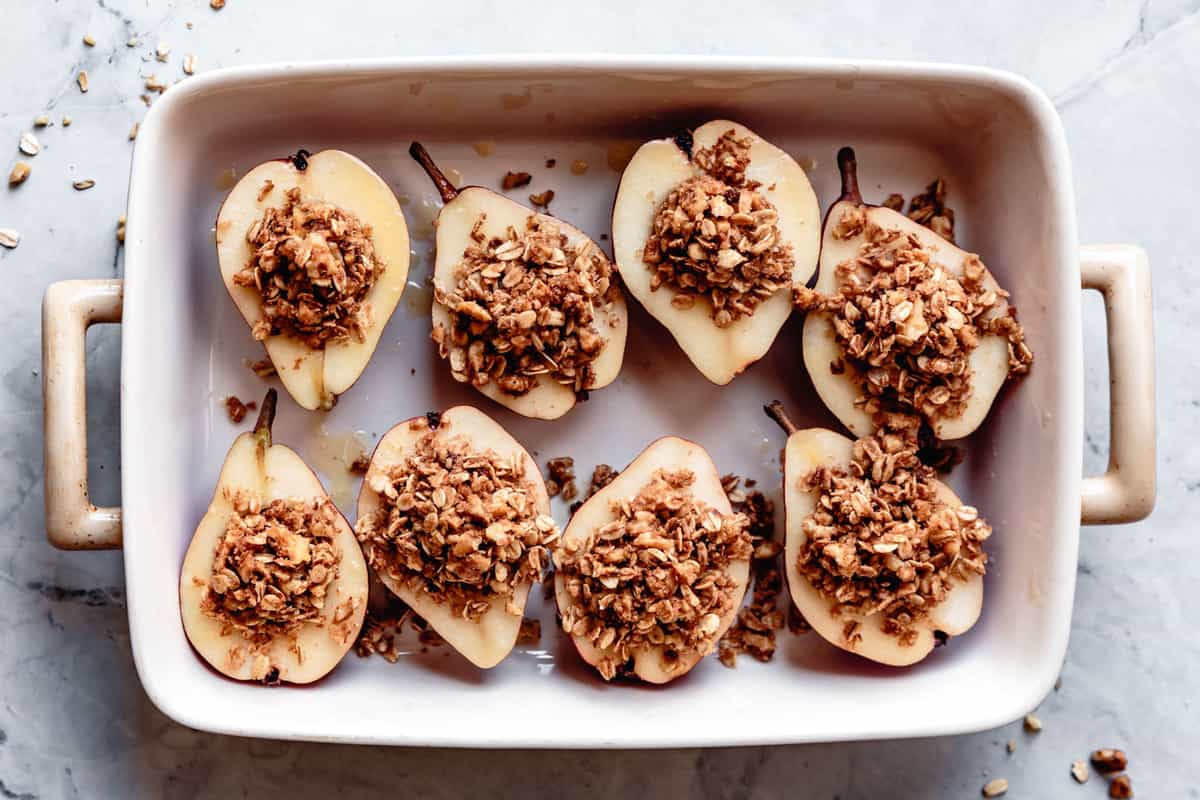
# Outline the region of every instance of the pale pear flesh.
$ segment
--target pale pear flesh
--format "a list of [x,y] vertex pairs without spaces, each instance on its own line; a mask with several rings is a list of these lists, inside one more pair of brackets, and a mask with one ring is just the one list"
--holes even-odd
[[[652,270],[642,261],[642,251],[651,232],[654,216],[668,196],[682,181],[704,174],[672,138],[647,142],[636,152],[622,176],[613,211],[613,241],[615,261],[627,290],[669,331],[685,354],[709,381],[722,386],[766,354],[792,310],[791,289],[782,288],[757,307],[753,315],[740,318],[724,329],[713,323],[711,302],[702,297],[689,309],[673,306],[674,289],[665,285],[651,292]],[[786,153],[738,123],[716,119],[693,131],[693,151],[714,145],[725,132],[733,129],[738,137],[752,139],[747,177],[762,184],[758,189],[778,209],[781,240],[792,245],[794,261],[792,285],[805,285],[816,269],[820,242],[820,211],[815,194],[802,168]]]
[[[932,608],[927,616],[915,623],[916,641],[910,645],[901,645],[899,638],[883,631],[883,614],[864,616],[851,614],[833,615],[836,602],[819,592],[797,569],[798,558],[806,539],[803,523],[816,507],[817,490],[805,491],[800,480],[817,467],[849,467],[853,449],[853,440],[832,431],[814,428],[797,431],[788,437],[784,455],[784,495],[786,523],[785,570],[791,598],[808,623],[823,639],[840,648],[884,665],[907,666],[923,660],[936,646],[935,630],[951,636],[961,635],[973,626],[981,613],[984,577],[975,573],[963,582],[955,582],[943,602]],[[955,493],[943,483],[937,482],[938,497],[953,508],[963,505]],[[851,621],[860,621],[861,642],[849,643],[844,636],[844,626]]]
[[[411,590],[401,579],[382,571],[376,573],[385,586],[418,614],[452,647],[476,666],[486,669],[497,665],[515,646],[532,581],[515,586],[511,602],[519,612],[511,615],[506,609],[506,599],[497,597],[477,622],[453,615],[450,604],[437,602],[424,592]],[[537,466],[528,452],[497,423],[482,412],[468,406],[455,406],[441,414],[435,435],[448,438],[463,436],[480,452],[490,450],[502,458],[517,456],[524,460],[526,478],[531,486],[535,513],[550,515],[549,497]],[[382,508],[386,500],[370,488],[372,479],[414,454],[418,441],[431,430],[428,417],[418,417],[397,424],[381,438],[371,458],[358,500],[357,514],[360,521]]]
[[[318,478],[296,453],[283,445],[268,445],[253,433],[243,433],[236,439],[225,460],[212,501],[197,528],[186,553],[180,581],[180,605],[185,632],[196,651],[215,669],[234,679],[251,681],[255,650],[238,630],[222,633],[222,623],[200,611],[206,589],[203,585],[212,574],[213,560],[233,509],[225,490],[239,490],[257,493],[267,502],[278,499],[328,498]],[[368,582],[366,565],[354,533],[340,512],[334,515],[338,533],[334,543],[340,554],[337,577],[331,582],[321,616],[324,624],[306,623],[293,636],[278,636],[264,650],[282,683],[305,684],[317,680],[336,667],[357,638],[367,609]],[[335,625],[332,619],[339,606],[348,600],[353,605],[349,619]]]
[[[724,515],[732,514],[732,509],[716,468],[706,451],[698,444],[675,437],[664,437],[653,442],[609,484],[590,498],[577,510],[563,533],[562,542],[586,540],[591,532],[617,518],[611,508],[613,501],[635,497],[659,470],[689,469],[695,474],[695,481],[689,489],[697,499]],[[663,684],[680,677],[689,671],[710,652],[735,620],[749,581],[749,560],[731,562],[726,571],[735,581],[734,598],[730,609],[721,619],[707,651],[680,654],[672,671],[665,670],[662,646],[649,646],[633,651],[633,673],[648,683]],[[597,648],[583,636],[571,637],[584,662],[594,665],[611,652]],[[555,573],[555,595],[560,612],[565,612],[572,604],[563,575]]]
[[[525,230],[528,219],[532,216],[553,222],[572,246],[579,247],[591,240],[582,231],[560,220],[541,214],[482,187],[466,187],[445,204],[438,217],[434,279],[437,285],[451,292],[456,284],[455,271],[469,243],[472,229],[482,214],[485,218],[481,231],[487,237],[503,237],[510,226],[519,233]],[[476,388],[484,395],[522,416],[549,420],[561,417],[574,407],[577,399],[573,388],[559,383],[548,374],[542,376],[528,393],[516,395],[503,391],[493,381]],[[593,364],[595,379],[589,389],[603,388],[616,379],[622,365],[628,328],[628,314],[624,298],[618,293],[613,301],[596,309],[595,327],[605,343]],[[449,331],[452,327],[450,310],[435,300],[432,310],[433,326],[442,325]]]
[[[866,436],[874,430],[873,420],[854,400],[862,394],[863,377],[845,357],[828,313],[812,311],[806,317],[802,335],[802,347],[805,364],[818,395],[831,412],[857,437]],[[844,240],[833,236],[833,230],[844,212],[861,206],[870,221],[885,229],[898,229],[915,237],[952,276],[961,277],[967,253],[921,225],[888,208],[841,200],[830,208],[823,237],[816,291],[826,295],[836,293],[838,286],[837,265],[857,258],[865,233]],[[936,436],[944,440],[964,438],[980,426],[1008,376],[1009,364],[1008,343],[1004,337],[994,334],[983,335],[969,357],[971,369],[971,392],[962,415],[952,417],[940,417],[929,420]],[[984,318],[996,317],[1007,313],[1007,304],[1002,298]],[[989,272],[982,282],[985,288],[996,291],[1000,288]],[[839,360],[845,368],[841,373],[834,373],[830,365]]]
[[[252,169],[236,183],[220,209],[216,226],[216,243],[221,274],[226,287],[247,324],[252,326],[262,318],[261,297],[255,288],[234,285],[233,278],[250,261],[251,251],[245,235],[250,227],[269,208],[282,205],[286,191],[299,187],[302,201],[323,201],[354,214],[364,225],[369,225],[376,254],[385,262],[385,269],[363,300],[370,307],[371,321],[361,342],[353,338],[327,344],[323,350],[313,350],[295,338],[281,334],[269,336],[263,343],[284,387],[300,406],[309,410],[331,407],[337,395],[346,392],[365,369],[406,285],[410,259],[409,234],[399,203],[387,184],[362,161],[343,151],[326,150],[307,157],[307,168],[300,170],[288,159],[268,161]],[[273,190],[260,199],[259,194],[268,180],[274,184]]]

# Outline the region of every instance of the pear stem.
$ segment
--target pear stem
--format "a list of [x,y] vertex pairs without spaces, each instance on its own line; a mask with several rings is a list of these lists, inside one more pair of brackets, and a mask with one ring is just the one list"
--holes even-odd
[[764,405],[764,412],[773,420],[790,436],[798,431],[797,427],[790,418],[784,408],[781,402],[777,400]]
[[458,190],[438,167],[426,149],[418,142],[414,141],[410,146],[409,153],[421,166],[435,185],[444,203],[449,203],[457,197]]
[[277,404],[277,391],[273,388],[269,388],[263,400],[254,428],[254,434],[264,446],[269,448],[272,443],[272,428],[275,417]]
[[837,154],[837,160],[841,181],[841,195],[838,201],[847,201],[860,204],[864,201],[858,184],[857,173],[857,164],[854,150],[848,146],[840,149]]

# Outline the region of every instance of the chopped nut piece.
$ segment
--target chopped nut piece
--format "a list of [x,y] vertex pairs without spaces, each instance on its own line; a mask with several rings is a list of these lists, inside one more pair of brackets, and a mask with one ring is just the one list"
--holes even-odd
[[63,127],[69,127],[72,123],[72,117],[64,115],[61,123]]
[[75,180],[72,185],[78,191],[84,191],[94,187],[96,181],[89,179]]
[[24,182],[29,176],[31,172],[31,167],[27,162],[21,161],[17,161],[11,171],[8,178],[8,182],[10,186],[17,186]]
[[539,580],[548,559],[548,546],[561,535],[551,518],[538,515],[522,457],[503,458],[491,450],[476,451],[463,436],[444,437],[431,430],[419,438],[414,453],[382,473],[369,478],[367,484],[383,501],[379,510],[358,520],[355,531],[370,567],[449,607],[454,615],[476,622],[483,617],[495,598],[510,598],[519,584]]
[[19,244],[21,238],[19,232],[14,229],[4,228],[0,228],[0,246],[9,249],[15,249]]
[[140,123],[135,122],[131,128],[128,135],[129,140],[135,140],[137,136],[140,127]]
[[658,470],[635,497],[612,502],[615,518],[586,538],[563,543],[554,554],[556,574],[564,576],[572,604],[562,611],[562,630],[585,638],[605,653],[596,665],[603,679],[610,680],[623,670],[636,649],[653,645],[663,646],[667,660],[692,652],[710,653],[715,645],[714,636],[722,617],[732,609],[735,583],[725,570],[731,562],[749,558],[751,549],[746,516],[736,513],[724,515],[696,499],[691,490],[696,476],[689,470]]
[[1118,800],[1127,800],[1134,797],[1130,778],[1126,775],[1122,774],[1115,777],[1109,785],[1108,792],[1109,797]]
[[911,199],[907,216],[914,221],[926,227],[953,244],[955,240],[954,233],[954,211],[945,205],[946,185],[944,180],[938,178],[929,184],[924,193],[916,195]]
[[652,270],[651,291],[655,291],[665,284],[677,292],[673,304],[681,308],[690,308],[699,297],[707,298],[715,324],[726,328],[739,318],[752,315],[759,304],[782,288],[790,287],[794,260],[791,245],[780,241],[777,210],[758,189],[759,184],[747,180],[744,172],[749,163],[749,139],[739,140],[730,129],[710,148],[696,152],[695,160],[707,173],[684,181],[671,191],[652,221],[651,234],[642,251],[642,260]]
[[277,636],[291,634],[305,623],[324,624],[322,614],[328,590],[338,574],[341,554],[333,542],[337,534],[336,511],[328,499],[278,499],[265,504],[259,496],[238,490],[225,494],[234,507],[215,553],[212,572],[200,604],[202,612],[222,623],[225,632],[235,630],[257,645],[265,645]]
[[1024,717],[1023,726],[1026,732],[1031,733],[1039,733],[1043,728],[1042,724],[1039,718],[1031,712]]
[[269,358],[265,358],[250,363],[249,367],[259,378],[268,378],[277,374],[276,368]]
[[187,54],[182,63],[182,69],[185,74],[190,76],[195,74],[196,64],[196,58],[194,54]]
[[369,226],[347,211],[320,201],[302,201],[298,187],[287,191],[283,205],[266,209],[262,217],[252,223],[246,235],[252,254],[249,263],[233,277],[235,285],[257,288],[262,300],[263,318],[253,327],[253,336],[260,341],[280,332],[301,340],[311,349],[322,349],[328,341],[363,340],[371,318],[365,297],[386,267],[376,254]]
[[232,395],[225,398],[225,405],[228,417],[232,423],[239,424],[243,421],[247,414],[247,412],[256,408],[256,402],[243,403],[238,397]]
[[151,75],[145,79],[144,85],[146,90],[161,93],[165,91],[169,86],[158,79],[156,75]]
[[582,175],[586,173],[589,167],[588,163],[583,160],[576,160],[571,163],[570,170],[573,175]]
[[994,798],[1006,794],[1008,787],[1008,780],[1001,778],[990,781],[982,787],[982,793],[983,797],[988,798]]
[[550,497],[560,496],[564,502],[569,502],[575,499],[578,493],[575,482],[574,461],[569,457],[562,457],[547,460],[547,490]]
[[89,47],[93,47],[96,45],[96,41],[94,37],[89,34],[85,34],[82,39],[84,44]]
[[1123,750],[1108,748],[1094,750],[1090,758],[1091,762],[1100,773],[1109,774],[1124,771],[1128,765],[1128,759]]
[[971,355],[983,335],[996,334],[1009,340],[1009,377],[1027,373],[1033,358],[1011,307],[1006,314],[1001,311],[1006,292],[987,289],[983,283],[989,272],[981,260],[972,255],[965,260],[961,277],[956,277],[935,260],[936,253],[924,247],[915,236],[869,223],[861,207],[846,210],[834,228],[834,237],[847,238],[866,232],[857,256],[838,265],[839,289],[828,297],[802,287],[793,293],[800,308],[823,311],[831,315],[835,336],[846,360],[856,367],[864,397],[859,398],[866,412],[873,415],[881,410],[916,411],[928,419],[958,417],[964,412],[971,393]]
[[77,76],[77,84],[81,93],[87,93],[89,85],[88,72],[80,70]]
[[35,135],[31,132],[26,132],[21,135],[18,146],[20,151],[26,155],[31,156],[36,156],[40,151],[40,144]]
[[531,182],[532,178],[531,174],[527,172],[521,172],[507,171],[503,177],[501,182],[501,186],[504,191],[507,191],[525,186]]
[[[806,538],[795,568],[823,595],[838,602],[831,610],[836,617],[852,611],[857,617],[881,613],[883,631],[899,638],[901,645],[910,645],[917,639],[915,625],[948,595],[955,582],[965,581],[972,573],[985,574],[987,559],[981,544],[991,535],[991,528],[977,513],[965,514],[947,505],[937,497],[936,472],[918,459],[918,418],[891,414],[878,431],[855,442],[849,468],[820,467],[802,478],[801,488],[820,493],[816,509],[802,522]],[[847,631],[847,638],[857,634],[857,628]]]
[[155,52],[155,57],[159,62],[166,63],[168,59],[171,47],[167,42],[160,42],[157,46]]
[[529,194],[529,202],[536,207],[547,208],[553,200],[555,196],[555,192],[550,188],[538,194]]
[[34,118],[33,123],[35,127],[41,128],[49,126],[51,122],[49,115],[45,114],[41,114]]
[[589,240],[573,245],[552,219],[530,215],[521,234],[509,227],[503,237],[486,238],[482,232],[483,215],[476,221],[470,243],[454,271],[455,286],[434,285],[434,298],[450,312],[451,326],[435,325],[432,335],[442,358],[448,359],[454,379],[480,386],[493,382],[503,391],[516,397],[529,392],[543,375],[580,393],[594,384],[593,364],[606,342],[597,327],[597,310],[612,300],[619,290],[612,278],[612,265],[602,251]]
[[347,465],[347,469],[350,473],[360,475],[365,475],[369,469],[370,461],[370,456],[364,452],[357,456]]
[[214,10],[220,10],[224,8],[226,4],[226,0],[210,0],[210,7]]
[[1089,778],[1089,771],[1085,760],[1075,760],[1071,766],[1071,772],[1072,776],[1077,783],[1082,784],[1086,783]]

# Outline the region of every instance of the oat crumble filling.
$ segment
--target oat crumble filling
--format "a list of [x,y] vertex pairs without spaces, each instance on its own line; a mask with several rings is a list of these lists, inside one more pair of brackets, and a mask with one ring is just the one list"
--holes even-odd
[[740,318],[753,315],[758,306],[781,288],[791,287],[794,258],[791,245],[782,241],[778,226],[779,212],[759,189],[760,184],[747,178],[751,139],[737,138],[733,129],[724,133],[712,147],[697,150],[692,161],[705,172],[680,183],[669,194],[653,218],[650,235],[642,251],[642,260],[653,270],[650,287],[653,292],[665,285],[674,291],[671,304],[680,309],[692,308],[701,297],[708,300],[715,325],[724,329]]
[[[235,285],[253,288],[260,294],[263,317],[251,328],[255,339],[262,341],[272,335],[283,334],[297,338],[313,349],[323,348],[327,343],[351,339],[362,342],[371,323],[371,310],[365,298],[384,271],[385,264],[375,251],[371,228],[347,210],[320,201],[302,200],[299,187],[287,190],[282,206],[268,208],[250,227],[245,236],[251,250],[250,261],[232,278]],[[274,186],[268,181],[263,188],[262,199]]]
[[563,543],[555,553],[555,568],[564,578],[571,605],[563,610],[562,627],[569,635],[583,637],[605,653],[596,666],[606,680],[614,678],[640,648],[663,646],[665,671],[677,669],[680,656],[698,652],[705,654],[713,650],[722,617],[733,608],[737,585],[726,569],[734,561],[750,559],[752,547],[744,514],[725,515],[696,499],[691,489],[696,476],[685,470],[658,470],[636,496],[611,503],[615,518],[581,539]]
[[454,615],[477,623],[498,598],[505,600],[505,612],[519,616],[523,611],[514,601],[515,589],[522,584],[540,579],[549,558],[548,547],[561,535],[552,518],[537,511],[522,455],[503,457],[491,450],[475,451],[464,436],[441,437],[430,431],[420,438],[413,453],[400,462],[367,478],[369,487],[381,497],[382,507],[357,522],[356,533],[370,567],[439,603],[449,604]]
[[509,227],[503,236],[489,237],[482,232],[486,217],[481,214],[472,228],[471,241],[455,271],[454,286],[434,285],[435,299],[449,310],[451,325],[436,324],[432,334],[442,358],[448,359],[454,379],[483,387],[491,382],[508,395],[521,396],[532,390],[542,375],[579,393],[595,383],[594,364],[606,342],[596,313],[614,300],[618,290],[612,279],[612,265],[604,253],[589,240],[573,244],[552,219],[530,215],[522,232]]
[[201,611],[222,624],[222,634],[236,630],[254,645],[263,646],[279,636],[292,636],[305,623],[325,624],[322,612],[332,583],[338,576],[341,554],[335,545],[337,513],[328,499],[277,499],[264,504],[258,495],[240,490],[226,491],[233,508],[214,555],[213,566],[201,602]]
[[[883,614],[883,630],[907,646],[915,642],[920,621],[945,598],[955,583],[986,571],[987,556],[982,547],[992,529],[973,506],[951,507],[938,498],[934,469],[922,463],[917,454],[918,418],[892,415],[884,429],[855,442],[849,468],[820,467],[801,479],[801,489],[818,492],[817,508],[802,522],[806,540],[794,566],[822,595],[835,601],[833,616]],[[860,638],[858,621],[847,621],[843,635],[851,644]]]
[[[827,296],[805,288],[796,289],[796,302],[802,309],[828,312],[844,357],[860,373],[862,394],[857,400],[868,414],[894,410],[919,413],[927,419],[961,417],[972,395],[970,357],[984,335],[1000,335],[1009,343],[1009,378],[1029,372],[1033,357],[1013,309],[1003,312],[1007,292],[985,286],[989,271],[974,253],[964,261],[961,277],[950,274],[915,236],[869,222],[862,207],[844,211],[833,229],[833,237],[844,240],[866,234],[857,256],[837,266],[839,289]],[[836,373],[845,367],[837,361],[831,367]]]

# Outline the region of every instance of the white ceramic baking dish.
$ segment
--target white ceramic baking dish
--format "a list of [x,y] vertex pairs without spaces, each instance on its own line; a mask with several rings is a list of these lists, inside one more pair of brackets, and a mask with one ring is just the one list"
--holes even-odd
[[[47,527],[52,543],[68,549],[124,547],[132,648],[145,691],[164,713],[194,728],[242,735],[387,744],[548,747],[733,745],[948,734],[1003,724],[1035,706],[1054,683],[1069,634],[1080,523],[1132,521],[1150,512],[1154,490],[1153,360],[1147,259],[1135,246],[1078,247],[1067,149],[1059,120],[1044,95],[1020,77],[969,67],[890,63],[600,57],[414,60],[241,68],[193,78],[164,94],[141,126],[131,179],[125,280],[56,283],[46,294],[44,320]],[[948,180],[961,243],[979,252],[1013,294],[1038,359],[1032,374],[1004,392],[985,427],[970,440],[953,482],[995,524],[983,617],[977,627],[911,670],[884,669],[846,655],[814,637],[783,634],[775,661],[726,669],[711,659],[668,688],[603,683],[578,661],[539,595],[532,608],[543,619],[543,640],[484,673],[443,649],[408,653],[397,665],[351,656],[327,679],[309,688],[266,688],[229,682],[208,669],[191,650],[179,622],[177,580],[183,551],[210,495],[222,456],[237,432],[221,408],[224,396],[259,397],[266,388],[243,364],[261,355],[218,280],[211,227],[231,174],[302,147],[338,146],[362,156],[409,202],[406,209],[417,242],[411,286],[362,380],[326,415],[282,402],[276,436],[316,461],[348,430],[379,434],[397,420],[457,403],[480,404],[539,456],[574,455],[583,482],[598,461],[620,466],[658,435],[676,434],[702,442],[723,470],[754,478],[778,494],[780,435],[760,410],[764,401],[781,398],[803,423],[833,426],[800,367],[798,314],[764,360],[724,389],[706,383],[654,321],[635,309],[625,370],[619,380],[556,423],[522,420],[450,381],[428,338],[429,231],[437,197],[405,150],[415,137],[466,181],[494,185],[508,168],[534,172],[532,191],[554,188],[552,210],[599,238],[606,233],[620,164],[631,143],[720,115],[738,119],[787,149],[808,166],[823,207],[836,197],[835,149],[855,145],[866,195],[912,194],[937,174]],[[122,509],[95,508],[87,501],[83,345],[88,324],[122,321]],[[1081,478],[1082,407],[1080,285],[1106,294],[1112,381],[1112,460],[1106,476]],[[324,472],[342,509],[353,513],[344,472],[328,465]],[[566,169],[576,159],[590,164],[582,177]],[[495,151],[484,158],[471,145],[487,140]]]

